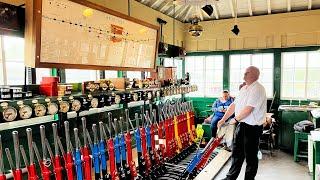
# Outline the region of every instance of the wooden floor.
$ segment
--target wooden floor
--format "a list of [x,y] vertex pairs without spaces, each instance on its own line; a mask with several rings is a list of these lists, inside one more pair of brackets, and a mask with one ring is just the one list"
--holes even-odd
[[[275,179],[282,180],[311,180],[311,176],[308,172],[308,170],[307,161],[302,161],[296,164],[293,160],[293,156],[290,154],[285,153],[281,151],[276,151],[272,158],[268,154],[263,154],[263,158],[259,163],[259,167],[258,172],[256,178],[256,180],[277,180]],[[219,180],[224,178],[227,173],[229,169],[231,164],[230,161],[229,161],[216,177],[215,180]],[[243,180],[244,178],[245,167],[245,163],[244,163],[240,174],[238,178],[238,180]]]

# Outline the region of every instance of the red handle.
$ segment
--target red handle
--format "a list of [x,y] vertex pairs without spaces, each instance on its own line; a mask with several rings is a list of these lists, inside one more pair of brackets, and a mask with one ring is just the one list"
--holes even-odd
[[116,171],[115,162],[115,157],[114,146],[112,138],[111,137],[108,141],[109,155],[110,168],[110,172],[112,179],[112,180],[116,180],[119,179],[117,169]]
[[68,180],[72,180],[74,179],[74,175],[73,168],[74,166],[72,154],[69,152],[68,151],[65,158],[66,160],[66,165],[65,163],[67,174],[67,178]]
[[61,160],[60,156],[55,156],[54,161],[54,169],[56,180],[61,180],[63,179],[63,175],[62,172],[63,168],[61,164]]
[[221,142],[222,138],[216,138],[213,143],[212,143],[208,149],[204,154],[197,166],[197,168],[196,166],[197,170],[198,170],[202,168],[204,168],[204,167],[206,164],[210,156],[216,147],[219,146],[220,142]]
[[90,180],[92,179],[91,174],[92,167],[91,163],[91,159],[89,149],[89,147],[85,146],[83,149],[84,170],[84,180]]
[[41,167],[42,165],[41,171],[42,169],[42,176],[43,180],[49,180],[52,178],[50,177],[51,175],[50,169],[44,164],[47,162],[42,162]]
[[6,180],[6,176],[3,174],[0,175],[0,180]]
[[22,174],[22,173],[21,169],[18,169],[13,171],[14,180],[22,180],[23,179]]
[[[32,164],[27,167],[28,171],[28,180],[36,180],[40,179],[38,178],[35,164]],[[1,180],[1,177],[0,179]]]
[[132,179],[135,179],[133,178],[138,176],[136,168],[135,163],[136,162],[132,161],[132,154],[131,141],[131,137],[130,133],[126,133],[125,137],[125,141],[127,150],[127,161],[129,165],[130,169],[130,171]]

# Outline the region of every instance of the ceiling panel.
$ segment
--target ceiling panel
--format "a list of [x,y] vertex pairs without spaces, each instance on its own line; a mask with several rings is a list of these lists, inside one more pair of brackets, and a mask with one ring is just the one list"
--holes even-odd
[[291,0],[291,4],[292,8],[293,11],[298,10],[307,10],[308,8],[308,0]]
[[312,8],[315,9],[319,9],[320,7],[320,0],[313,0],[312,3]]
[[0,0],[0,2],[5,2],[3,3],[11,4],[17,6],[19,6],[25,4],[26,1],[24,0]]

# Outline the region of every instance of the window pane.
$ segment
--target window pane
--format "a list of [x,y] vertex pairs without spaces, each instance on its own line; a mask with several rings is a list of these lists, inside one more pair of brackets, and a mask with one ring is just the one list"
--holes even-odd
[[106,70],[105,73],[105,78],[117,78],[118,76],[118,72],[113,70]]
[[300,68],[298,68],[300,69],[296,68],[294,76],[296,83],[297,81],[304,82],[305,82],[306,72],[305,67],[304,69]]
[[223,56],[219,55],[217,56],[187,56],[185,60],[186,72],[190,72],[190,80],[191,84],[196,84],[198,87],[198,92],[192,93],[187,94],[187,96],[194,97],[219,97],[221,93],[223,85],[222,86],[223,76]]
[[308,67],[320,68],[320,62],[319,64],[320,58],[320,52],[310,52],[308,55],[309,59],[308,57]]
[[[244,83],[243,76],[246,68],[250,66],[255,66],[259,68],[260,72],[259,82],[264,85],[265,88],[267,93],[267,97],[271,98],[272,96],[273,98],[273,62],[274,62],[272,53],[260,53],[258,54],[242,54],[236,55],[238,54],[232,55],[230,57],[230,93],[236,96],[239,90],[239,86],[243,81]],[[234,66],[234,64],[239,64],[240,62],[240,66]]]
[[299,98],[304,98],[305,96],[305,84],[304,82],[302,83],[295,83],[293,89],[294,87],[294,97]]
[[173,67],[174,66],[174,62],[173,58],[164,58],[164,67]]
[[282,83],[281,90],[281,96],[284,98],[292,98],[293,96],[293,83]]
[[87,70],[71,69],[67,69],[65,70],[66,78],[66,83],[79,83],[85,81],[93,81],[97,80],[98,75],[98,71],[94,70]]
[[6,66],[6,75],[7,85],[23,85],[24,83],[24,74],[25,70],[24,61],[24,39],[22,38],[7,36],[3,36],[4,52],[4,59]]
[[141,79],[141,71],[127,71],[127,78],[132,79]]
[[49,77],[50,75],[50,69],[48,68],[36,68],[36,84],[40,84],[41,80],[42,82],[42,77]]
[[311,99],[319,99],[320,91],[320,84],[319,82],[317,83],[308,83],[307,86],[307,97]]
[[7,36],[3,36],[4,45],[5,57],[6,61],[13,61],[20,62],[24,62],[24,39],[22,38]]
[[7,85],[23,85],[24,83],[25,72],[25,68],[24,63],[18,62],[6,62],[6,67],[7,81]]

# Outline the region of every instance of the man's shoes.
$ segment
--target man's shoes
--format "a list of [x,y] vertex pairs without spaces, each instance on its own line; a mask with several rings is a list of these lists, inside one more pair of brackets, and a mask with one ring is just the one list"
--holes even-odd
[[220,180],[231,180],[227,177],[222,179]]

